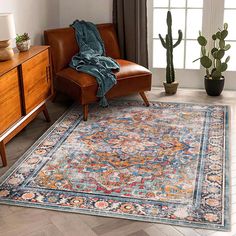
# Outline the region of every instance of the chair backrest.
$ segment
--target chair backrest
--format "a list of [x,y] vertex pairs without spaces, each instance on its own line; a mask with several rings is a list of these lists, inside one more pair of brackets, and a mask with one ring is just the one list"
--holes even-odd
[[[51,50],[52,62],[53,70],[54,74],[67,67],[72,58],[79,50],[76,40],[74,28],[70,27],[71,28],[65,28],[46,30],[44,33],[45,43],[50,46]],[[113,24],[109,23],[105,24],[96,25],[104,42],[106,51],[106,55],[112,58],[116,59],[120,58],[120,51],[117,38],[116,32]]]

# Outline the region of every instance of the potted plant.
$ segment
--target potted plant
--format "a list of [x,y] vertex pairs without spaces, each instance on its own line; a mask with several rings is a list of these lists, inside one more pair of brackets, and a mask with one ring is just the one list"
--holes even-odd
[[201,31],[199,31],[199,36],[197,40],[201,47],[201,57],[195,60],[194,62],[198,60],[200,60],[202,66],[206,69],[205,81],[205,88],[208,95],[213,96],[219,96],[223,90],[224,86],[225,79],[222,73],[226,71],[228,67],[228,63],[230,59],[230,56],[227,56],[224,61],[225,53],[225,52],[229,50],[231,46],[230,44],[226,44],[225,40],[228,34],[228,25],[229,24],[225,23],[222,31],[220,28],[216,33],[212,35],[212,39],[214,43],[214,45],[210,52],[208,52],[207,47],[207,42],[206,38],[202,35]]
[[23,52],[29,50],[30,46],[30,38],[28,34],[29,33],[25,33],[22,35],[18,35],[17,33],[16,39],[16,43],[17,49],[21,52]]
[[172,16],[170,11],[168,11],[167,14],[167,23],[168,31],[164,40],[162,36],[159,33],[159,37],[161,41],[162,45],[166,50],[167,65],[166,70],[166,82],[163,82],[165,89],[166,94],[175,94],[177,90],[178,84],[179,83],[175,81],[175,73],[173,61],[173,49],[178,46],[181,42],[183,37],[182,31],[180,29],[178,32],[178,39],[176,43],[174,44],[173,45],[172,30]]

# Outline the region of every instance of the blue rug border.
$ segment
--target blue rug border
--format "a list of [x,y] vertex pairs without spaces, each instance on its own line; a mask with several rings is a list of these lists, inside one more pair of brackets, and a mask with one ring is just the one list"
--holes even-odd
[[[225,109],[225,170],[229,169],[229,174],[225,174],[225,194],[224,198],[225,202],[224,215],[224,221],[226,225],[222,226],[211,224],[210,227],[206,227],[207,224],[203,224],[194,222],[194,226],[192,222],[182,222],[178,220],[166,219],[161,219],[159,220],[148,217],[137,217],[129,215],[122,213],[123,214],[111,213],[107,214],[104,212],[99,210],[95,211],[79,209],[68,208],[69,209],[63,208],[61,209],[57,206],[45,206],[29,203],[17,203],[13,201],[5,200],[6,201],[0,200],[0,204],[2,204],[20,207],[38,208],[39,209],[59,211],[61,212],[76,213],[97,216],[113,218],[120,218],[128,220],[132,220],[144,222],[157,223],[161,223],[169,225],[180,226],[210,230],[224,231],[227,232],[231,230],[231,206],[230,208],[231,190],[230,188],[231,184],[231,173],[230,160],[231,162],[230,153],[230,137],[229,139],[230,126],[229,122],[231,114],[230,111],[231,109],[229,105],[219,104],[212,104],[202,103],[200,104],[188,102],[176,102],[150,101],[151,104],[161,103],[166,104],[195,105],[200,105],[212,107],[218,106],[226,108]],[[44,138],[45,138],[52,132],[56,125],[62,121],[66,116],[77,104],[74,104],[66,110],[62,116],[56,120],[45,132],[34,144],[32,144],[30,148],[0,177],[0,182],[4,181],[17,169],[18,165],[26,159],[29,154],[33,152],[38,146]],[[121,100],[119,101],[115,101],[115,103],[135,102],[142,105],[142,101],[132,100]],[[81,116],[77,124],[79,124],[82,120],[82,112]]]
[[225,172],[225,207],[224,211],[225,221],[225,228],[230,231],[231,229],[231,188],[230,190],[231,182],[231,162],[230,139],[230,132],[231,124],[230,126],[231,116],[231,108],[227,105],[225,105],[226,112],[225,113],[225,158],[225,170],[229,170],[229,171],[228,175],[226,171]]

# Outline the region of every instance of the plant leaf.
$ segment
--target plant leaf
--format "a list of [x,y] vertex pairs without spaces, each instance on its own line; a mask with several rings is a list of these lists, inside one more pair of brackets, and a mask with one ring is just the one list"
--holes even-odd
[[225,54],[225,50],[221,49],[217,52],[217,57],[215,58],[221,60],[223,58]]
[[216,37],[219,39],[221,39],[221,32],[219,30],[216,34]]
[[213,75],[211,75],[213,79],[220,79],[222,75],[220,74],[222,73],[216,70],[211,74]]
[[203,56],[206,56],[206,50],[205,46],[202,46],[201,48],[201,52]]
[[212,56],[215,52],[218,52],[218,49],[217,48],[213,48],[211,51]]
[[216,68],[219,72],[221,69],[221,62],[218,58],[216,61]]
[[225,39],[227,37],[228,33],[228,31],[227,30],[223,30],[221,33],[221,39]]
[[203,36],[199,36],[197,40],[200,45],[202,46],[206,46],[207,45],[207,41],[205,37]]
[[231,47],[230,43],[229,45],[228,43],[224,48],[225,51],[229,50]]
[[213,34],[212,37],[213,40],[215,41],[217,39],[216,34]]
[[225,61],[225,63],[228,63],[230,60],[230,56],[228,56]]
[[222,38],[219,42],[219,45],[220,49],[224,49],[225,45],[225,42]]
[[212,61],[209,57],[205,56],[203,56],[200,60],[202,66],[207,69],[211,67],[212,65]]
[[193,63],[201,59],[202,58],[197,58],[199,59],[195,59],[193,62]]
[[228,28],[228,23],[224,23],[224,29],[227,30]]
[[226,71],[228,67],[227,63],[222,63],[221,66],[221,72],[222,72]]

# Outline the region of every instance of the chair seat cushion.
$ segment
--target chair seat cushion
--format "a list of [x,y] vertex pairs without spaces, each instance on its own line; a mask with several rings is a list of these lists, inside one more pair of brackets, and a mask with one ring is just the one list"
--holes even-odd
[[133,62],[121,59],[117,59],[116,61],[120,66],[120,71],[116,73],[115,74],[117,78],[117,80],[133,77],[135,77],[147,75],[151,75],[151,72],[147,69],[144,67],[137,64]]
[[[117,84],[113,86],[111,90],[110,89],[106,95],[108,99],[117,97],[124,96],[134,93],[144,91],[151,91],[151,80],[152,76],[151,72],[147,69],[139,65],[132,62],[120,59],[115,60],[120,64],[120,71],[115,73],[117,80]],[[57,89],[68,94],[68,95],[81,103],[82,105],[92,103],[98,100],[96,96],[98,88],[97,80],[92,76],[82,72],[78,72],[70,67],[64,69],[57,73],[56,84]]]
[[[144,67],[132,62],[120,59],[115,60],[117,61],[120,66],[120,70],[121,71],[117,72],[114,71],[118,82],[120,80],[129,78],[142,76],[147,75],[151,75],[150,71]],[[57,76],[70,80],[79,85],[81,88],[88,87],[95,85],[97,85],[96,79],[92,76],[82,72],[79,72],[73,69],[68,67],[68,68],[61,70],[58,74],[57,72]]]

